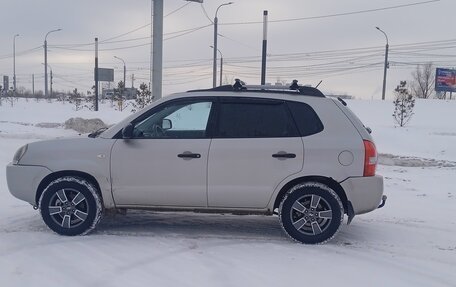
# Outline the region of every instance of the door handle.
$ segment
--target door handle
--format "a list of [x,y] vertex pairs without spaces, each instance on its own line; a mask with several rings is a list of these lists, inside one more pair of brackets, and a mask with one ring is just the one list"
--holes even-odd
[[188,152],[186,152],[176,155],[180,158],[188,159],[201,158],[201,154]]
[[272,155],[273,158],[296,158],[296,154],[292,153],[280,152],[277,153]]

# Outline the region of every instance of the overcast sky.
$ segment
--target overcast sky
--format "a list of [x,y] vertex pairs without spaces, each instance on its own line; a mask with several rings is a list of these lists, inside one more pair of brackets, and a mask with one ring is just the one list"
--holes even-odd
[[[412,71],[418,63],[432,61],[439,67],[456,67],[456,37],[452,30],[456,1],[446,0],[399,8],[347,15],[279,22],[272,21],[332,15],[390,7],[428,1],[422,0],[282,0],[235,0],[234,4],[219,9],[219,47],[224,57],[224,79],[230,82],[235,78],[240,78],[250,84],[258,84],[260,80],[260,65],[262,34],[262,24],[249,22],[262,22],[263,10],[269,10],[268,53],[268,67],[267,82],[299,80],[301,84],[315,85],[322,79],[321,89],[326,92],[347,94],[366,99],[381,98],[385,37],[374,26],[378,26],[388,34],[391,51],[387,87],[387,98],[393,98],[393,90],[400,80],[410,80]],[[100,44],[100,67],[115,68],[115,82],[122,80],[122,63],[113,56],[123,57],[127,64],[127,86],[131,86],[131,75],[135,75],[135,87],[142,82],[149,83],[150,29],[150,0],[83,0],[73,1],[51,0],[2,0],[0,23],[2,40],[0,46],[0,76],[9,75],[12,84],[13,65],[12,50],[14,34],[21,34],[16,39],[16,64],[17,86],[31,89],[31,75],[35,73],[35,90],[44,90],[43,43],[45,34],[50,30],[61,28],[60,32],[53,33],[48,36],[48,61],[54,73],[54,90],[69,90],[75,87],[85,92],[93,85],[94,49],[93,42],[95,37],[107,42]],[[164,94],[199,88],[208,88],[212,86],[212,59],[213,27],[198,3],[189,4],[164,19]],[[203,5],[210,19],[214,18],[216,8],[227,1],[205,0]],[[188,3],[181,0],[165,0],[165,15]],[[184,35],[175,32],[199,27],[203,28]]]

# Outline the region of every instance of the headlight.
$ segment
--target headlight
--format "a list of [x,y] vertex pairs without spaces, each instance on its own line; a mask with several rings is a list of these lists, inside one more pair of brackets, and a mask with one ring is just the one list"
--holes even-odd
[[28,147],[28,145],[25,145],[18,149],[13,158],[13,164],[18,164],[19,162],[22,158],[26,152]]

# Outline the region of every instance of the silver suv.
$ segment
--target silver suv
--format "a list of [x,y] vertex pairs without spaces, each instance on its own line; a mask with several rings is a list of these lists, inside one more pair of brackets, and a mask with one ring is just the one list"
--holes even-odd
[[339,229],[345,213],[349,224],[355,215],[369,212],[383,205],[386,199],[383,195],[383,178],[375,173],[377,161],[376,148],[368,131],[342,100],[325,97],[318,89],[294,85],[281,90],[270,86],[246,86],[237,81],[235,85],[222,86],[214,89],[191,91],[166,97],[108,129],[96,132],[84,137],[35,142],[20,148],[7,168],[8,187],[14,196],[39,208],[42,218],[51,230],[63,235],[82,235],[93,230],[107,210],[143,209],[169,211],[187,211],[273,215],[278,214],[283,230],[293,239],[303,243],[320,243],[331,239]]

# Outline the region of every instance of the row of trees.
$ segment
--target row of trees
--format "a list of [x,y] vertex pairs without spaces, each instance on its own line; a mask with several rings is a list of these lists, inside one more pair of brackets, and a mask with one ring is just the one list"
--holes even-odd
[[125,91],[125,85],[121,80],[117,86],[114,90],[114,94],[111,98],[111,106],[115,106],[114,104],[115,102],[118,110],[123,111],[128,105],[132,105],[132,113],[142,109],[153,102],[153,97],[149,88],[147,84],[144,83],[140,84],[139,89],[136,90],[136,96],[133,102],[126,102]]
[[[71,91],[65,92],[58,92],[49,97],[45,98],[43,93],[39,91],[34,94],[30,91],[23,89],[18,89],[14,94],[12,90],[0,94],[0,107],[5,101],[13,106],[15,102],[17,102],[19,98],[24,98],[28,101],[29,99],[34,98],[38,102],[43,99],[49,101],[56,100],[61,102],[64,104],[67,102],[74,105],[75,110],[80,110],[85,108],[91,110],[95,110],[95,86],[91,86],[93,88],[85,93],[81,92],[76,88]],[[107,98],[99,97],[99,101],[103,103],[107,100],[111,102],[111,107],[115,108],[122,111],[129,106],[131,106],[133,112],[137,111],[152,103],[153,98],[147,84],[142,83],[136,93],[134,101],[128,101],[125,92],[126,90],[123,81],[120,81],[114,91],[114,95]],[[2,91],[2,87],[0,84],[0,91]]]

